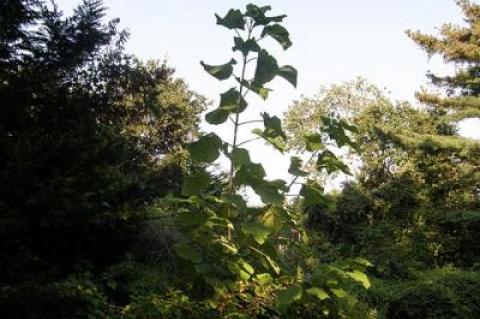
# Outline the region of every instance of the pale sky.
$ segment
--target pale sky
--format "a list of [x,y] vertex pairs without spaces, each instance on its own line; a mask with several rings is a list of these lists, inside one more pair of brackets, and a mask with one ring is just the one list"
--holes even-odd
[[[294,99],[298,99],[301,95],[311,96],[323,85],[349,80],[361,76],[390,91],[393,99],[415,101],[413,96],[416,90],[427,83],[425,75],[428,70],[443,74],[452,70],[444,66],[439,58],[430,60],[405,34],[405,30],[412,29],[432,33],[444,22],[461,23],[463,18],[453,0],[329,0],[273,0],[269,1],[217,0],[183,0],[169,1],[147,0],[105,0],[109,18],[120,17],[122,28],[126,28],[132,33],[126,49],[143,59],[161,59],[168,57],[169,64],[176,69],[176,76],[184,78],[193,90],[204,95],[216,103],[218,94],[233,86],[235,82],[221,83],[203,71],[198,61],[203,60],[209,64],[221,64],[230,60],[233,33],[215,24],[214,12],[222,16],[231,8],[244,9],[246,4],[252,2],[258,5],[272,5],[272,14],[288,14],[284,25],[290,32],[293,46],[284,53],[274,41],[265,41],[266,46],[277,58],[280,64],[290,64],[297,68],[299,74],[297,90],[281,79],[273,81],[271,98],[265,103],[257,99],[251,99],[250,111],[246,112],[245,119],[254,117],[262,111],[281,116]],[[249,147],[254,161],[262,161],[270,178],[287,178],[284,173],[288,168],[289,159],[260,142],[255,142]],[[462,127],[465,134],[480,138],[480,121],[472,121]],[[59,7],[69,13],[76,0],[58,0]],[[225,139],[231,140],[231,132],[229,127],[214,130]],[[252,127],[242,127],[242,139],[246,139]],[[203,130],[211,130],[208,126],[202,125]]]

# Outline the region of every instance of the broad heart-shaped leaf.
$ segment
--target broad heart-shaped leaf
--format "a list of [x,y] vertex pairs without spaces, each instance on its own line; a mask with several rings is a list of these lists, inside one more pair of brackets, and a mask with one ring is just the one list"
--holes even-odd
[[372,267],[373,265],[372,263],[365,259],[360,257],[357,257],[352,260],[352,262],[353,262],[360,265],[364,267]]
[[283,153],[285,149],[286,134],[282,130],[281,120],[275,116],[271,116],[267,113],[265,111],[262,115],[264,122],[264,130],[256,129],[252,130],[252,133],[258,135],[264,139],[281,152]]
[[249,52],[259,52],[261,49],[256,40],[254,39],[249,39],[245,41],[240,37],[234,37],[234,47],[232,47],[233,52],[234,51],[240,51],[242,54],[246,56]]
[[302,170],[303,162],[300,158],[296,156],[292,156],[290,159],[290,165],[288,171],[291,174],[297,176],[304,176],[308,175],[308,173]]
[[243,112],[247,106],[247,103],[243,97],[241,96],[239,91],[234,88],[232,88],[227,91],[221,94],[220,97],[220,103],[219,107],[223,109],[227,110],[231,112],[235,112],[239,109],[239,112]]
[[255,71],[253,84],[262,86],[266,83],[270,82],[277,75],[278,69],[278,65],[276,59],[272,56],[265,50],[261,50],[258,55],[256,70]]
[[224,123],[228,118],[231,113],[236,113],[237,108],[239,112],[243,112],[247,108],[247,103],[244,98],[240,95],[239,91],[234,88],[232,88],[227,91],[221,94],[220,103],[218,108],[206,114],[205,118],[208,123],[216,125]]
[[247,150],[243,148],[235,148],[230,152],[232,153],[227,154],[227,155],[233,163],[234,167],[237,169],[242,165],[246,165],[251,163],[251,162],[248,150]]
[[221,65],[210,65],[206,64],[202,61],[199,63],[203,66],[204,70],[214,77],[220,80],[224,80],[229,78],[232,75],[233,71],[233,67],[236,63],[236,59],[231,59],[228,63]]
[[323,189],[319,186],[312,183],[307,183],[302,186],[302,187],[300,191],[300,195],[304,198],[303,204],[307,206],[312,206],[316,205],[323,204],[327,206],[331,206],[331,202],[323,193]]
[[209,124],[218,125],[223,123],[227,120],[230,113],[231,112],[227,110],[222,108],[218,108],[210,112],[205,115],[205,119]]
[[268,204],[280,205],[283,203],[284,197],[280,191],[284,189],[285,185],[280,185],[275,181],[262,181],[252,186],[253,190],[259,195],[263,203]]
[[291,304],[301,299],[303,294],[303,288],[299,285],[293,285],[284,290],[280,291],[277,295],[277,299],[276,308],[282,313],[286,311]]
[[190,196],[202,194],[207,187],[211,181],[210,176],[206,172],[202,171],[197,171],[192,176],[188,176],[184,179],[182,187],[182,195],[186,196]]
[[238,10],[230,9],[226,15],[222,18],[217,14],[215,14],[217,20],[217,24],[225,27],[229,29],[239,29],[244,30],[245,26],[245,20],[243,15],[240,10]]
[[287,65],[280,67],[278,70],[277,75],[282,77],[292,84],[295,88],[297,85],[297,77],[298,73],[296,69],[293,67],[289,65]]
[[258,84],[253,81],[250,82],[246,80],[242,81],[241,82],[239,78],[236,78],[237,82],[243,85],[250,90],[258,95],[264,100],[266,100],[268,97],[270,91],[272,91],[271,89],[264,87],[263,86]]
[[242,196],[237,194],[225,193],[226,194],[222,194],[222,199],[224,200],[233,206],[238,210],[243,213],[247,211],[247,204],[243,197]]
[[194,263],[199,263],[203,261],[203,258],[200,252],[191,245],[187,243],[178,243],[174,245],[174,248],[178,256],[186,260],[190,261]]
[[265,14],[266,12],[271,10],[271,6],[267,6],[259,7],[253,4],[248,4],[246,8],[247,9],[245,15],[249,17],[252,17],[254,21],[254,25],[264,25],[268,24],[272,22],[282,22],[286,15],[275,16],[271,17],[267,17]]
[[244,153],[240,158],[245,164],[240,165],[234,177],[234,184],[237,186],[249,186],[260,196],[263,203],[268,204],[282,204],[284,198],[281,191],[285,191],[286,186],[284,181],[277,180],[273,181],[268,181],[264,180],[265,176],[265,171],[262,165],[257,163],[246,162],[246,157]]
[[304,137],[306,146],[306,150],[310,152],[314,152],[323,149],[325,147],[322,140],[322,135],[318,133],[307,133]]
[[316,287],[312,287],[308,289],[307,288],[306,292],[311,295],[315,296],[319,299],[322,300],[329,299],[330,297],[327,292],[323,289]]
[[359,153],[359,145],[353,141],[346,133],[347,130],[353,133],[358,133],[358,129],[354,126],[347,123],[345,120],[341,119],[339,120],[332,117],[328,117],[322,116],[321,119],[322,123],[321,124],[321,130],[329,135],[330,139],[334,140],[339,147],[341,147],[345,145],[349,145],[351,147]]
[[273,231],[274,230],[264,225],[254,222],[250,222],[248,223],[244,223],[241,228],[244,233],[252,235],[253,239],[260,245],[264,243],[265,241]]
[[354,272],[346,272],[347,277],[348,276],[354,280],[360,283],[367,289],[371,286],[371,284],[366,274],[357,270],[352,271]]
[[261,36],[263,37],[267,35],[271,37],[277,41],[283,48],[285,50],[289,48],[292,44],[289,37],[289,33],[284,27],[279,24],[275,24],[271,25],[265,26]]
[[329,173],[331,173],[337,171],[341,171],[346,174],[351,175],[350,170],[348,166],[336,157],[334,153],[327,149],[326,149],[318,156],[317,163],[316,165],[318,170],[324,169]]
[[202,136],[197,141],[190,143],[187,147],[193,161],[203,163],[211,163],[217,159],[220,155],[220,150],[222,147],[222,140],[215,134],[210,132],[210,134]]
[[234,177],[234,182],[236,186],[240,186],[245,185],[251,186],[255,185],[264,179],[265,175],[265,171],[262,165],[257,163],[251,163],[249,164],[245,164],[240,166]]
[[252,129],[252,133],[257,135],[261,137],[271,145],[282,153],[285,151],[286,144],[284,140],[279,136],[271,137],[273,136],[268,136],[265,132],[260,129]]

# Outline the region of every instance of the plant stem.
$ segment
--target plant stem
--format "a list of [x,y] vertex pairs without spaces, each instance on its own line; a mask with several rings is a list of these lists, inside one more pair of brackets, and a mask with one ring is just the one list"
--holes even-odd
[[[310,162],[311,162],[314,157],[318,155],[318,152],[313,152],[310,157],[305,163],[303,166],[304,169]],[[291,187],[296,183],[296,180],[301,176],[296,175],[287,187],[287,192],[289,192]]]
[[[243,54],[242,69],[240,81],[239,93],[239,97],[235,114],[234,129],[234,134],[233,138],[232,151],[237,147],[238,129],[240,125],[239,123],[240,107],[243,92],[244,88],[244,84],[246,69],[248,55],[248,51],[246,54]],[[234,165],[232,159],[231,162],[229,176],[228,188],[232,194],[235,190],[235,187],[233,183],[234,169]],[[251,37],[252,32],[252,28],[250,25],[248,28],[247,42]]]

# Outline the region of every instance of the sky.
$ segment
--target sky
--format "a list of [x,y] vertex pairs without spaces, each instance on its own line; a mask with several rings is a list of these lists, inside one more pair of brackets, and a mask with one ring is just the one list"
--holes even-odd
[[[281,79],[273,80],[271,97],[265,102],[255,98],[249,100],[250,106],[243,119],[258,118],[260,112],[281,116],[292,102],[303,95],[311,96],[317,92],[320,86],[351,80],[359,75],[389,91],[393,99],[415,102],[414,93],[427,83],[425,75],[429,69],[438,74],[446,74],[452,71],[451,67],[445,66],[440,58],[431,59],[405,35],[405,30],[410,29],[434,34],[438,27],[447,22],[462,24],[461,12],[453,0],[299,0],[244,1],[240,0],[181,0],[169,1],[147,0],[104,0],[107,9],[107,18],[120,18],[122,28],[128,29],[131,35],[126,49],[142,59],[168,59],[168,64],[176,68],[176,76],[184,78],[191,88],[212,101],[212,109],[218,102],[218,95],[231,87],[234,83],[221,83],[206,73],[198,62],[202,60],[209,64],[224,64],[232,57],[233,34],[228,30],[216,25],[215,12],[222,16],[231,8],[245,9],[245,4],[272,5],[272,14],[288,14],[284,25],[290,32],[293,46],[285,52],[274,41],[265,41],[264,44],[282,64],[290,64],[297,68],[299,75],[296,89]],[[290,160],[260,142],[253,142],[249,148],[253,160],[262,162],[269,178],[284,178]],[[480,121],[469,121],[461,126],[462,134],[480,139]],[[78,0],[57,0],[59,7],[69,13]],[[212,128],[225,139],[231,140],[231,128]],[[241,140],[248,139],[250,130],[255,127],[241,127]],[[202,124],[202,130],[212,130],[210,126]]]

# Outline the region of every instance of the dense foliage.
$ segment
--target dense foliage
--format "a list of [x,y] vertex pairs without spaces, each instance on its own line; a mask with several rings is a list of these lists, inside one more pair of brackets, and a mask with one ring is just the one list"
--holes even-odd
[[[207,107],[206,99],[189,88],[165,62],[151,61],[143,62],[123,50],[129,34],[118,29],[118,19],[105,23],[101,0],[84,0],[68,18],[52,3],[40,0],[0,1],[0,154],[3,160],[0,170],[0,317],[5,318],[475,318],[480,316],[480,255],[479,142],[458,135],[459,119],[478,117],[478,32],[480,5],[457,0],[467,19],[464,28],[445,24],[438,37],[408,31],[408,35],[431,55],[439,54],[456,66],[456,74],[448,77],[428,76],[434,86],[444,89],[445,95],[419,92],[420,106],[391,101],[387,92],[361,78],[320,89],[319,95],[296,100],[282,119],[259,109],[259,119],[245,118],[253,94],[265,100],[274,93],[272,80],[279,77],[296,87],[298,70],[289,65],[279,65],[263,38],[270,38],[285,51],[293,45],[283,23],[287,15],[272,15],[270,6],[247,5],[244,10],[231,9],[224,15],[216,15],[216,24],[233,35],[233,58],[218,66],[200,62],[210,79],[232,84],[219,98],[218,106],[205,113],[205,122],[214,125],[230,124],[232,140],[223,140],[213,132],[199,132],[200,115]],[[268,179],[262,164],[253,162],[247,144],[259,139],[283,156],[290,155],[290,181]],[[337,191],[325,192],[326,182],[335,183],[338,175],[349,176]],[[264,125],[249,131],[254,138],[240,141],[240,132],[260,122]],[[246,194],[256,193],[263,204],[254,207]],[[219,172],[217,163],[223,158],[230,164],[227,172]]]

